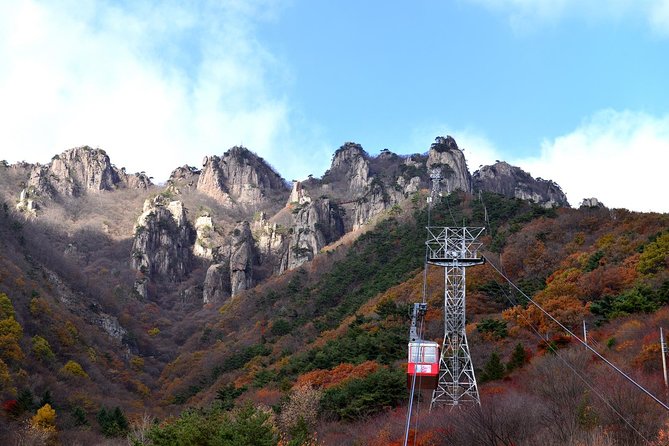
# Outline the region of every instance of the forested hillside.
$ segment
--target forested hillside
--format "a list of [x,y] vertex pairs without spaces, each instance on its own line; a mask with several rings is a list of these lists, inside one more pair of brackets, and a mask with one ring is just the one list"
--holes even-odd
[[[0,435],[12,444],[70,444],[201,445],[402,444],[407,411],[406,362],[410,305],[422,299],[427,215],[427,188],[394,190],[383,172],[396,171],[424,187],[426,170],[386,154],[368,162],[360,148],[346,145],[335,155],[329,178],[307,181],[283,209],[275,196],[285,193],[277,183],[266,197],[246,188],[229,200],[249,199],[277,212],[271,220],[259,214],[247,229],[258,245],[268,227],[285,238],[283,248],[248,247],[241,223],[231,218],[225,204],[195,189],[190,168],[166,188],[148,185],[43,202],[35,218],[16,210],[12,196],[23,175],[5,167],[0,182],[4,199],[0,213],[0,393],[3,402]],[[595,207],[554,207],[488,191],[454,190],[437,200],[431,213],[432,226],[487,226],[481,241],[487,264],[467,270],[467,334],[482,398],[482,406],[428,411],[429,395],[415,401],[420,410],[412,426],[413,445],[513,444],[573,445],[665,444],[669,434],[666,411],[610,370],[527,301],[495,268],[580,337],[585,320],[590,344],[665,401],[658,328],[669,328],[669,215]],[[155,227],[162,238],[178,232],[207,214],[218,226],[196,236],[212,250],[211,259],[194,257],[181,278],[157,278],[132,265],[136,239]],[[441,342],[443,335],[443,271],[437,267],[427,268],[427,308],[425,338]],[[228,287],[223,299],[202,302],[201,297],[214,264],[232,281],[242,273],[244,287]],[[324,194],[353,170],[362,184],[363,197],[352,205]],[[187,211],[179,227],[161,217],[158,202],[178,198]],[[156,220],[137,230],[143,203],[144,214]],[[339,217],[347,235],[335,238]],[[438,146],[434,156],[453,150]]]

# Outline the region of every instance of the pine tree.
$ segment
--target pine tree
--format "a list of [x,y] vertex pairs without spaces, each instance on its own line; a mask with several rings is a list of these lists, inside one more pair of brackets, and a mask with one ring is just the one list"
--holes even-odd
[[501,362],[499,354],[497,352],[493,352],[490,357],[487,363],[485,364],[481,378],[482,382],[497,380],[503,378],[506,370],[505,366]]
[[507,370],[510,372],[515,369],[523,366],[526,362],[526,352],[524,348],[521,343],[518,343],[515,348],[513,352],[510,360],[507,364]]

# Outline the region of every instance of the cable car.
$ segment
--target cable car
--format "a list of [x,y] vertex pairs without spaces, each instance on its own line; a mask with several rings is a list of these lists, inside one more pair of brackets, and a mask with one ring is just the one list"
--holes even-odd
[[439,372],[440,352],[439,344],[435,342],[418,339],[408,343],[407,385],[410,390],[411,388],[414,374],[416,378],[415,383],[416,389],[426,389],[431,390],[436,389],[438,381]]

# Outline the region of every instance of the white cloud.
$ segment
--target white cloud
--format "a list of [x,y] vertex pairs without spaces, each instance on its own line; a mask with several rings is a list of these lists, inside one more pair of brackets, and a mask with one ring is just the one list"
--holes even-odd
[[204,155],[221,154],[233,145],[243,144],[275,164],[281,173],[287,176],[308,170],[296,155],[286,155],[292,144],[310,144],[294,136],[288,123],[292,112],[284,97],[270,90],[269,85],[280,87],[289,82],[287,69],[253,38],[253,31],[258,21],[273,19],[278,3],[270,0],[190,3],[188,7],[177,1],[159,3],[136,1],[123,4],[90,0],[51,2],[19,0],[0,3],[0,117],[3,129],[0,133],[0,158],[44,162],[59,151],[85,144],[106,149],[114,163],[131,171],[144,170],[163,181],[172,169],[185,163],[198,166]]
[[639,211],[669,212],[669,201],[666,196],[669,159],[669,115],[657,117],[641,112],[605,110],[597,113],[585,121],[572,133],[542,142],[540,156],[510,161],[534,175],[553,180],[560,184],[573,206],[578,206],[583,198],[596,197],[609,207],[622,208]]
[[565,18],[581,18],[589,21],[596,20],[612,20],[617,21],[635,19],[644,21],[651,30],[660,36],[669,37],[669,0],[610,0],[603,2],[599,0],[468,0],[469,2],[478,4],[497,12],[507,15],[511,25],[516,31],[525,31],[532,30],[546,23],[554,23]]
[[561,186],[572,206],[579,206],[584,198],[596,197],[610,208],[625,208],[637,211],[669,212],[669,202],[667,198],[669,167],[669,115],[655,116],[640,112],[628,111],[602,110],[585,119],[580,126],[567,134],[547,139],[540,143],[537,155],[522,158],[504,155],[511,152],[501,148],[475,129],[458,130],[445,126],[436,126],[416,132],[416,141],[426,148],[436,135],[452,135],[464,153],[472,174],[481,165],[491,165],[497,160],[503,160],[521,168],[535,177],[553,180]]

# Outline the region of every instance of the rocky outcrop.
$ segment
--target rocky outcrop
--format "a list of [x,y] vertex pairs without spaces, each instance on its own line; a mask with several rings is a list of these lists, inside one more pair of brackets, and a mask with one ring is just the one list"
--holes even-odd
[[340,238],[344,233],[344,225],[340,208],[328,199],[322,198],[294,209],[293,216],[292,234],[289,234],[288,245],[281,262],[280,272],[295,268],[312,259],[326,245]]
[[257,256],[255,251],[254,242],[249,223],[245,221],[239,224],[233,231],[231,239],[229,263],[230,267],[230,283],[231,295],[234,296],[239,292],[250,288],[254,285],[253,276],[253,268],[257,261]]
[[216,246],[215,238],[214,225],[212,218],[209,214],[203,214],[196,219],[194,226],[196,233],[195,243],[193,247],[193,254],[198,257],[208,260],[213,260],[214,254],[214,250]]
[[596,198],[592,197],[591,198],[587,198],[583,199],[580,205],[580,208],[605,208],[606,206]]
[[251,288],[254,284],[254,268],[258,263],[258,257],[249,223],[245,221],[237,224],[230,234],[226,245],[220,247],[215,258],[217,262],[208,268],[203,288],[203,303],[220,303],[244,290]]
[[280,226],[279,224],[270,222],[264,212],[261,212],[258,219],[253,222],[251,230],[252,229],[253,236],[256,242],[256,246],[261,257],[267,258],[281,251],[284,241],[287,236],[289,231],[287,227]]
[[151,184],[150,178],[143,173],[128,175],[124,169],[119,170],[111,164],[110,160],[105,151],[84,146],[68,150],[53,157],[51,163],[44,165],[37,164],[32,168],[28,182],[28,186],[33,188],[38,194],[53,198],[59,195],[77,197],[89,192],[109,191],[121,188],[138,188],[147,189]]
[[458,190],[471,193],[472,189],[472,185],[471,176],[469,172],[463,152],[458,147],[456,141],[450,136],[444,137],[437,137],[429,149],[426,165],[428,171],[440,169],[442,177],[442,187],[449,193]]
[[203,304],[216,303],[221,303],[230,297],[230,276],[228,267],[223,264],[213,264],[208,268],[203,286]]
[[517,167],[504,162],[498,162],[491,166],[484,166],[473,174],[474,190],[493,192],[509,197],[532,201],[545,207],[569,206],[566,196],[555,182],[539,178],[535,179],[528,173]]
[[243,147],[233,147],[221,157],[215,156],[204,158],[203,167],[198,179],[197,189],[205,194],[210,196],[222,204],[228,206],[238,206],[250,208],[266,205],[277,197],[282,197],[281,204],[288,197],[288,191],[285,181],[261,158]]
[[347,142],[336,151],[333,157],[331,167],[326,173],[323,178],[324,182],[330,183],[344,191],[346,196],[351,197],[357,197],[362,195],[366,192],[371,180],[370,177],[370,167],[368,159],[368,155],[363,149],[361,145],[353,142]]
[[303,188],[302,183],[298,181],[293,181],[292,189],[290,195],[288,199],[288,205],[293,204],[303,205],[303,204],[311,202],[311,198],[305,188]]
[[190,271],[192,262],[191,251],[194,239],[194,232],[186,217],[185,210],[181,201],[170,201],[159,195],[155,198],[144,203],[144,211],[138,219],[135,227],[132,251],[132,267],[153,279],[159,278],[171,282],[178,282],[184,279]]
[[384,185],[381,181],[374,179],[367,193],[362,197],[357,200],[354,206],[354,212],[353,229],[357,229],[367,223],[375,216],[380,214],[401,201],[406,196],[403,192],[399,191],[395,188]]
[[19,196],[19,199],[16,205],[16,209],[20,212],[24,214],[29,217],[36,217],[39,206],[35,199],[34,194],[31,188],[23,188]]
[[194,167],[185,165],[180,167],[179,167],[172,172],[167,182],[168,185],[174,193],[181,193],[182,189],[187,191],[194,190],[197,186],[201,171]]

